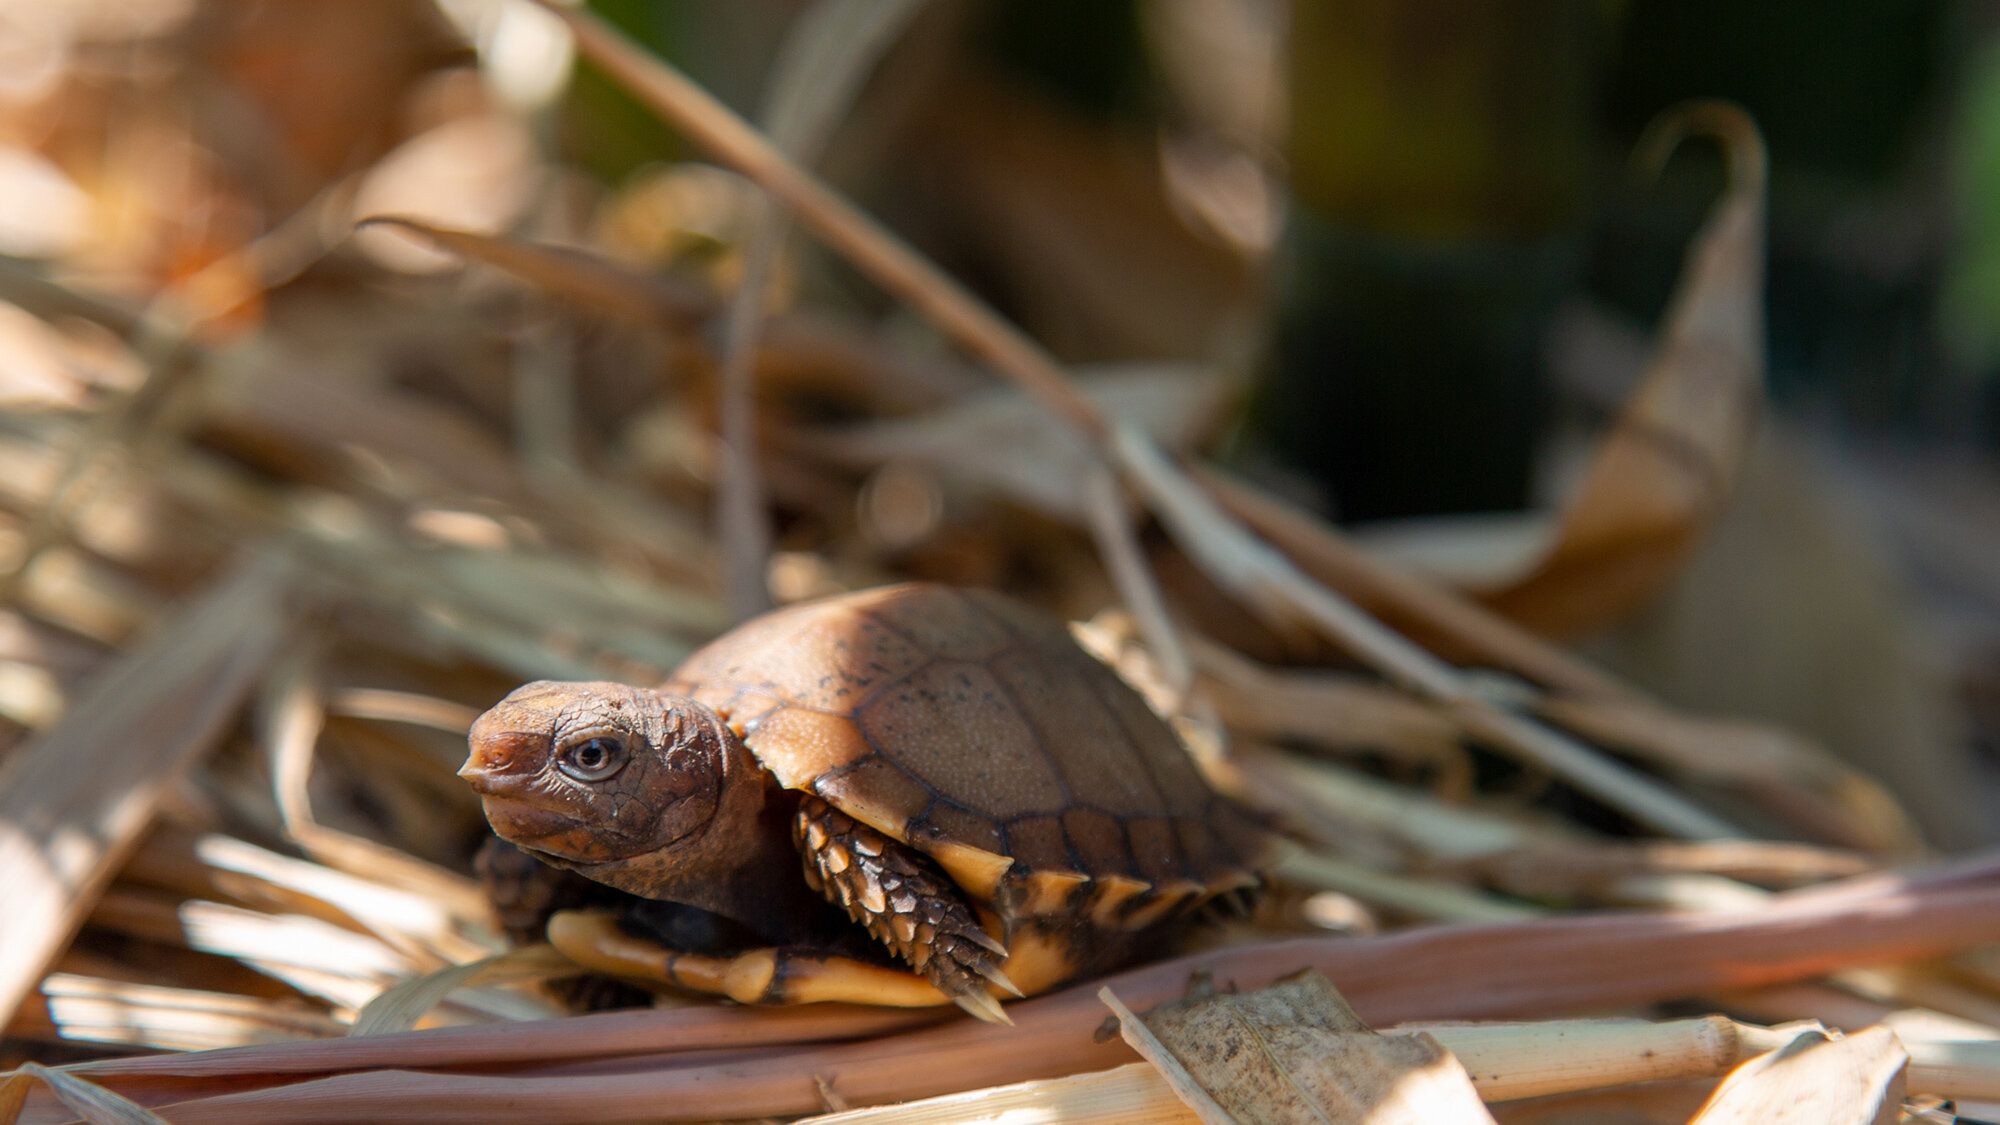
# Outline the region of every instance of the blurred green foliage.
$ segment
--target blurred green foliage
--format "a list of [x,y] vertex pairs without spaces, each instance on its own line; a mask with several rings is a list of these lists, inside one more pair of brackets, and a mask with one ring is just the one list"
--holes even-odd
[[1984,48],[1971,63],[1958,117],[1959,228],[1944,305],[1945,327],[1961,361],[1984,368],[1989,377],[2000,364],[2000,42]]

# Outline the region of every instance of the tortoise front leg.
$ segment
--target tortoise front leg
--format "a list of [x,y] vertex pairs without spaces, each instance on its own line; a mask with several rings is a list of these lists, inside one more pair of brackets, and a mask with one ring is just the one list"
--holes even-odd
[[979,1002],[946,995],[919,975],[841,956],[796,948],[761,948],[726,957],[676,952],[657,943],[625,933],[607,911],[560,911],[548,921],[547,940],[569,959],[594,972],[629,979],[656,981],[687,991],[723,996],[748,1004],[782,1005],[821,1002],[843,1002],[900,1007],[933,1007],[955,1001],[975,1015],[992,1022],[1010,1022],[995,1000],[981,992]]
[[1009,951],[984,930],[958,887],[938,871],[927,857],[842,813],[818,797],[804,798],[794,819],[794,838],[805,861],[805,880],[943,992],[977,1015],[984,1013],[996,988],[1018,997],[1023,994],[999,967]]

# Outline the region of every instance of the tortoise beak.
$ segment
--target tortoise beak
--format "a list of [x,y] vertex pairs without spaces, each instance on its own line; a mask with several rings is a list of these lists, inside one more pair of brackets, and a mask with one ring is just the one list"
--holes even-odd
[[487,733],[475,731],[469,742],[469,757],[456,774],[481,794],[495,793],[518,787],[540,769],[547,738],[533,733],[500,731]]
[[464,779],[475,792],[483,795],[500,795],[521,787],[522,778],[517,770],[509,768],[514,764],[505,758],[496,761],[476,747],[455,775]]

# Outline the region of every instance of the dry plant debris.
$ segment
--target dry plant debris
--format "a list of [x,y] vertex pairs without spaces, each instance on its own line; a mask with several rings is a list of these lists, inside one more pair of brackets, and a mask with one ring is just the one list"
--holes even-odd
[[1122,1038],[1156,1068],[1176,1094],[1209,1125],[1247,1120],[1289,1122],[1349,1120],[1390,1123],[1433,1121],[1491,1122],[1462,1063],[1426,1032],[1384,1037],[1367,1028],[1322,975],[1309,972],[1243,996],[1219,996],[1205,980],[1189,998],[1155,1008],[1141,1019],[1106,989],[1098,995],[1117,1014]]
[[[1508,1106],[1598,1096],[1669,1105],[1717,1122],[1809,1103],[1817,1120],[1893,1120],[1923,1096],[2000,1103],[2000,870],[1990,858],[1896,871],[1917,850],[1910,818],[1873,783],[1788,732],[1666,708],[1529,629],[1582,630],[1629,610],[1669,581],[1730,488],[1760,396],[1761,149],[1737,112],[1697,106],[1670,125],[1719,136],[1738,171],[1691,253],[1653,365],[1531,570],[1464,591],[1364,552],[1323,521],[1203,461],[1239,387],[1225,363],[1175,361],[1072,369],[804,168],[905,36],[922,35],[924,7],[820,0],[777,65],[761,132],[588,15],[509,2],[493,19],[582,51],[734,176],[680,164],[660,172],[682,232],[725,230],[722,264],[635,264],[601,233],[649,200],[593,199],[594,226],[533,140],[534,75],[490,72],[518,101],[399,56],[350,115],[421,103],[412,134],[341,167],[256,236],[184,230],[1,268],[0,451],[0,858],[9,874],[0,948],[7,1059],[0,1120],[178,1121],[715,1119],[836,1113],[823,1121],[952,1120],[1018,1109],[1105,1122],[1201,1113],[1275,1119],[1273,1089],[1326,1119],[1506,1119]],[[653,1009],[569,1017],[542,984],[568,968],[544,945],[509,950],[467,869],[485,825],[454,777],[469,717],[524,678],[653,679],[756,606],[908,577],[1001,585],[1082,619],[1078,635],[1174,719],[1214,780],[1271,817],[1295,843],[1259,911],[1119,975],[1011,1006],[1012,1028],[923,1011],[741,1008],[663,995]],[[166,146],[221,216],[252,207],[178,123],[140,112],[169,98],[143,71],[99,95],[133,111],[98,122],[106,152]],[[808,303],[792,283],[805,257],[788,219],[899,302],[888,316]],[[466,206],[405,210],[432,197],[392,187],[447,165]],[[1479,779],[1477,755],[1514,761],[1532,787],[1505,790]],[[110,159],[87,187],[105,207],[138,191]],[[1108,993],[1140,1047],[1099,1037]],[[323,154],[348,121],[293,121]],[[1265,1070],[1205,1052],[1250,1037]],[[1243,993],[1181,1000],[1194,973]],[[384,23],[355,43],[417,40]]]

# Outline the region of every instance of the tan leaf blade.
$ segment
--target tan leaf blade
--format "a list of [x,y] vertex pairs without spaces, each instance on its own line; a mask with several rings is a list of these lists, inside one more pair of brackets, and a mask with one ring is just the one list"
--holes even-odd
[[1599,449],[1562,518],[1549,552],[1524,575],[1484,595],[1490,606],[1544,634],[1572,633],[1616,620],[1658,592],[1675,573],[1727,496],[1745,454],[1763,398],[1763,252],[1765,185],[1763,144],[1749,118],[1736,106],[1710,102],[1681,107],[1662,118],[1641,148],[1660,156],[1684,134],[1697,131],[1715,136],[1729,153],[1732,182],[1693,245],[1669,310],[1654,361]]
[[381,993],[360,1011],[349,1033],[356,1037],[408,1031],[455,990],[475,984],[533,980],[576,974],[576,966],[546,945],[536,944],[408,979]]
[[61,1103],[91,1125],[168,1125],[164,1119],[117,1094],[61,1070],[30,1062],[0,1081],[0,1119],[11,1122],[17,1119],[25,1103],[28,1085],[36,1079],[47,1085]]
[[57,971],[45,978],[40,990],[47,1010],[48,1032],[61,1040],[112,1043],[156,1049],[187,1051],[337,1036],[345,1031],[339,1020],[294,1002],[266,1000],[231,993],[142,984]]
[[1784,1046],[1742,1064],[1723,1083],[1689,1125],[1745,1125],[1780,1120],[1810,1121],[1827,1125],[1890,1125],[1900,1119],[1909,1056],[1894,1033],[1878,1026],[1847,1037],[1830,1039],[1823,1033],[1807,1032]]
[[1432,1036],[1421,1032],[1386,1037],[1367,1028],[1323,975],[1310,970],[1246,995],[1206,993],[1159,1006],[1140,1019],[1124,1006],[1107,987],[1098,996],[1117,1013],[1124,1040],[1161,1071],[1178,1095],[1206,1121],[1337,1122],[1491,1122],[1464,1067]]
[[385,227],[403,231],[419,240],[472,261],[494,267],[545,292],[596,313],[646,326],[684,326],[714,313],[715,299],[624,267],[579,250],[448,228],[415,218],[382,214],[363,219],[357,227]]
[[203,596],[108,666],[80,697],[61,723],[13,754],[0,774],[0,869],[8,872],[7,909],[0,916],[0,1020],[10,1016],[89,910],[116,867],[147,825],[160,796],[213,744],[280,642],[289,616],[282,605],[286,571],[278,559],[259,556],[216,581]]

